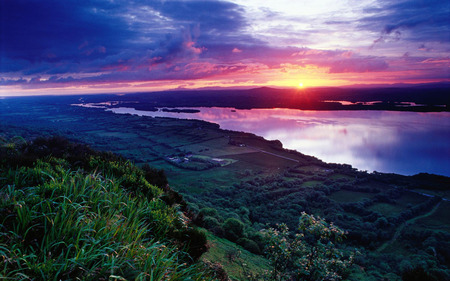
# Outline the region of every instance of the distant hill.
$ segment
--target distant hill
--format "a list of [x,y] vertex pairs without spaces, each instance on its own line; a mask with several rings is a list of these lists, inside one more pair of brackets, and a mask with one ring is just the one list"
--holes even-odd
[[[114,95],[114,99],[123,102],[119,106],[132,107],[139,110],[153,110],[158,107],[232,107],[240,109],[263,108],[286,108],[306,110],[380,110],[434,112],[449,111],[450,97],[450,83],[435,83],[431,84],[407,85],[386,85],[374,87],[357,86],[349,87],[328,87],[297,89],[281,89],[264,87],[242,90],[185,90],[128,94],[119,96]],[[85,102],[94,102],[100,98],[96,96],[86,96]],[[104,96],[100,97],[104,100]]]

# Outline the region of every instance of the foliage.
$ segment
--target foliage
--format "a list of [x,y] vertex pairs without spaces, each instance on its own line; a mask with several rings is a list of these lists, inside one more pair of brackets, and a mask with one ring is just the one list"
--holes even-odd
[[203,223],[202,223],[204,227],[208,229],[213,230],[216,228],[222,227],[219,221],[216,218],[208,216],[204,216],[206,217],[203,217]]
[[244,228],[244,224],[239,220],[234,218],[228,218],[223,224],[223,228],[225,233],[225,237],[231,241],[235,241],[242,237],[243,235]]
[[[84,154],[88,158],[80,158],[70,150],[71,145],[59,152],[47,142],[39,140],[39,144],[46,143],[46,149],[63,158],[34,153],[34,148],[41,146],[35,143],[18,146],[8,143],[1,146],[2,155],[11,155],[11,159],[15,159],[14,163],[2,161],[0,168],[0,276],[9,280],[75,280],[206,280],[211,279],[207,270],[199,263],[193,263],[206,249],[206,235],[192,226],[186,217],[178,210],[177,205],[170,205],[160,199],[163,191],[152,185],[145,179],[144,172],[128,162],[101,156]],[[84,168],[73,169],[80,166]]]
[[[14,137],[0,146],[0,164],[4,166],[11,167],[24,166],[29,167],[34,165],[37,159],[44,159],[50,157],[66,160],[71,169],[97,170],[107,174],[113,174],[117,177],[121,177],[122,182],[130,188],[142,189],[145,193],[147,188],[150,196],[157,195],[158,191],[148,185],[155,185],[163,189],[167,184],[167,179],[163,171],[153,168],[148,165],[144,165],[142,170],[137,167],[123,157],[109,152],[100,152],[92,149],[86,145],[77,143],[73,143],[63,137],[57,136],[47,138],[39,137],[28,143],[22,138],[18,137]],[[148,184],[143,184],[141,180],[144,177]]]
[[206,217],[207,216],[217,218],[219,218],[219,214],[217,210],[213,208],[202,208],[199,213],[199,215]]
[[163,169],[157,169],[147,164],[144,164],[141,168],[144,172],[145,173],[145,177],[149,182],[149,183],[158,187],[163,188],[167,186],[168,182],[165,173]]
[[255,254],[261,254],[261,251],[257,243],[247,238],[241,238],[236,241],[237,244],[242,246],[242,247]]
[[293,238],[285,224],[280,225],[278,230],[271,228],[265,232],[268,242],[265,251],[270,261],[273,268],[268,274],[269,280],[340,280],[353,263],[353,254],[345,255],[344,251],[338,248],[337,243],[340,243],[344,237],[344,231],[320,218],[302,212],[298,228],[299,232]]
[[432,281],[445,280],[450,276],[443,276],[440,278],[435,276],[433,273],[425,271],[422,267],[417,267],[410,270],[407,270],[403,272],[402,276],[402,280],[405,281]]

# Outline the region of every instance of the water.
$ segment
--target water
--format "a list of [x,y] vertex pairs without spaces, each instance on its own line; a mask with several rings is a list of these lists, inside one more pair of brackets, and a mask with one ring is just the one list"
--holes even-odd
[[362,170],[411,175],[424,172],[450,176],[450,112],[432,113],[403,112],[381,111],[306,111],[287,109],[265,109],[237,110],[230,108],[195,108],[201,111],[196,113],[149,112],[136,110],[132,108],[111,108],[111,112],[136,114],[141,116],[168,117],[187,119],[198,119],[219,124],[221,128],[238,131],[250,132],[270,140],[280,140],[285,148],[296,150],[305,154],[314,156],[326,162],[351,164],[355,168]]

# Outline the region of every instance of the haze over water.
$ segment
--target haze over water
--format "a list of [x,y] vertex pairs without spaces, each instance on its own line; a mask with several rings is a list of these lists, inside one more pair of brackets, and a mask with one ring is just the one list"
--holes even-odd
[[355,168],[362,170],[411,175],[423,172],[432,173],[450,176],[450,145],[448,141],[450,137],[450,112],[435,113],[400,112],[384,111],[306,111],[287,109],[266,109],[236,110],[232,108],[195,108],[201,111],[197,113],[151,112],[136,110],[132,108],[111,108],[111,112],[123,114],[127,113],[155,117],[168,117],[188,119],[199,119],[219,124],[221,128],[238,131],[250,132],[270,140],[278,139],[283,143],[283,147],[296,150],[302,153],[316,157],[326,162],[351,164]]

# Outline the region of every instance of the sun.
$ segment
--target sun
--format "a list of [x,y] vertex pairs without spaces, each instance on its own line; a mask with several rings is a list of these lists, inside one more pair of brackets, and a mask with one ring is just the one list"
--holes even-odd
[[299,88],[303,88],[304,84],[303,86],[303,82],[300,82],[298,85]]

